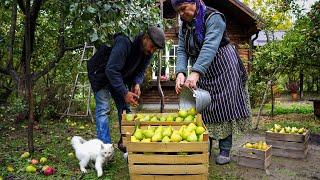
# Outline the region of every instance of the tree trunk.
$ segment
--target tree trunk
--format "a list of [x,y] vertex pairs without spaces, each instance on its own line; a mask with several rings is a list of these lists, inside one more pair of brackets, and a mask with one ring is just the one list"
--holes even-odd
[[271,89],[271,99],[272,103],[271,112],[271,116],[273,119],[274,113],[274,94],[273,87],[273,83],[271,80],[271,87],[270,85]]
[[303,97],[303,92],[304,78],[303,70],[300,70],[300,89],[299,94],[301,100]]
[[34,108],[32,92],[32,85],[33,85],[31,77],[31,70],[30,66],[31,58],[31,51],[30,26],[30,16],[31,18],[30,11],[30,0],[26,0],[26,6],[25,25],[25,30],[26,58],[25,68],[26,72],[26,80],[28,101],[29,109],[28,138],[28,148],[30,153],[33,153],[34,151],[33,133],[34,115]]

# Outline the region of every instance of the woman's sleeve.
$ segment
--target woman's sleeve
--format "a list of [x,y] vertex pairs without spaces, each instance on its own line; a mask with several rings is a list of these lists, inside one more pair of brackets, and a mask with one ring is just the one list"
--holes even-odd
[[187,63],[188,59],[187,55],[185,51],[185,48],[184,35],[182,31],[182,27],[181,26],[179,30],[179,34],[178,39],[179,37],[178,44],[177,52],[176,69],[176,74],[180,73],[184,73],[185,77],[187,74]]
[[206,24],[206,31],[203,45],[201,49],[198,57],[195,63],[191,69],[193,71],[199,72],[203,76],[210,65],[216,55],[218,49],[226,27],[226,25],[222,18],[220,14],[215,14],[210,17],[209,18]]

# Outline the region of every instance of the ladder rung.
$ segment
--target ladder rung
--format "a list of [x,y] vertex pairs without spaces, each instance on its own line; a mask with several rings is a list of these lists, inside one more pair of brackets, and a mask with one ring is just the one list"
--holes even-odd
[[78,74],[87,74],[87,72],[78,72]]
[[87,102],[87,99],[83,100],[73,99],[70,101],[77,102]]

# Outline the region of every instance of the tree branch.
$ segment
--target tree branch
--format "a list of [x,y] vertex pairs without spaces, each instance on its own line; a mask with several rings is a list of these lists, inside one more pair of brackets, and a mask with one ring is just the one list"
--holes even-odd
[[[65,15],[63,11],[63,8],[61,8],[60,15],[60,26],[59,31],[58,46],[58,51],[55,57],[57,57],[52,61],[51,61],[47,67],[48,68],[46,68],[39,72],[34,73],[32,76],[33,81],[36,81],[41,77],[45,75],[58,64],[64,55],[65,51],[66,51],[65,44],[65,39],[64,35],[65,27],[64,28],[65,20]],[[62,5],[63,7],[63,3],[62,1]]]

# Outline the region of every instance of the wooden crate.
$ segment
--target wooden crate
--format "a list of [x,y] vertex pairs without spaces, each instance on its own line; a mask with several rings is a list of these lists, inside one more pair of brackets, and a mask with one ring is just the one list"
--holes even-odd
[[[203,134],[203,142],[198,142],[178,143],[172,142],[168,143],[156,142],[145,143],[139,142],[130,142],[130,139],[127,143],[128,158],[130,178],[133,180],[146,179],[157,179],[162,179],[166,180],[170,179],[174,180],[178,179],[185,180],[190,179],[204,180],[208,179],[209,157],[208,134]],[[181,127],[177,126],[171,126],[177,130]],[[131,134],[127,134],[128,140]],[[180,153],[188,153],[186,154],[178,154]]]
[[273,156],[278,156],[292,158],[306,158],[308,150],[308,148],[310,132],[308,130],[303,134],[284,134],[280,133],[266,132],[266,140],[267,144],[269,144],[273,146],[272,151]]
[[272,155],[271,150],[273,149],[272,145],[268,145],[268,148],[265,150],[261,150],[250,148],[244,148],[244,143],[240,148],[238,154],[238,163],[239,165],[253,168],[263,169],[267,169],[271,164],[271,159]]
[[[141,127],[149,126],[161,126],[159,125],[166,126],[179,127],[183,126],[181,125],[187,125],[191,123],[189,122],[144,122],[136,121],[138,122],[132,121],[130,122],[126,121],[125,116],[125,112],[123,115],[122,113],[121,130],[121,134],[123,141],[124,145],[126,146],[128,141],[127,139],[127,135],[125,134],[133,134],[133,133],[135,129],[135,124],[138,123],[139,123]],[[166,116],[171,115],[178,116],[178,113],[140,113],[143,114],[163,116]],[[194,117],[196,117],[196,121],[195,124],[198,125],[200,124],[204,126],[202,119],[201,114],[198,114]]]

